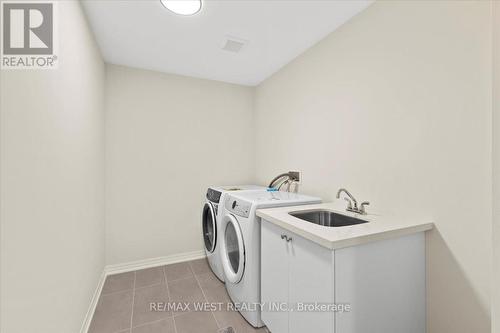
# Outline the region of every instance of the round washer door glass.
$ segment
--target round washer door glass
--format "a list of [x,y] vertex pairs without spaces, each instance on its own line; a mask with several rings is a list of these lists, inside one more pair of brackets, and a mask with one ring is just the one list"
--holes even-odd
[[216,233],[217,233],[215,212],[213,206],[209,203],[205,203],[203,210],[202,219],[202,225],[204,242],[206,250],[212,253],[215,249],[217,237]]
[[235,283],[239,282],[243,275],[245,260],[245,254],[242,234],[237,220],[233,216],[229,215],[225,217],[224,230],[224,269],[227,278],[230,282]]

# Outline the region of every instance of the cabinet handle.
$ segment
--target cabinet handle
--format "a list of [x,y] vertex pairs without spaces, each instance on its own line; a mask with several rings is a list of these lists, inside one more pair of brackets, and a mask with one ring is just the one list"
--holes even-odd
[[288,237],[287,235],[283,234],[281,235],[281,239],[284,239],[288,242],[292,241],[292,237]]
[[281,237],[281,239],[285,239],[288,237],[286,235],[282,234]]

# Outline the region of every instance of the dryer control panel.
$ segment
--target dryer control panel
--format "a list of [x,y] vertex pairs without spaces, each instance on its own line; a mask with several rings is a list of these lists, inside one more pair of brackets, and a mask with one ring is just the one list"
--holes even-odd
[[228,196],[225,201],[225,208],[230,212],[236,215],[247,218],[249,217],[252,204],[248,202],[229,196]]
[[219,203],[222,192],[215,190],[211,188],[208,188],[206,195],[206,198],[210,201],[214,203]]

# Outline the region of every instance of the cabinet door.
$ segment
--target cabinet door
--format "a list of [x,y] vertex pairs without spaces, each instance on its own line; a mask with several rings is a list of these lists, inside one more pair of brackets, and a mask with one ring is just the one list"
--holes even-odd
[[[333,264],[333,252],[299,236],[288,233],[293,238],[289,243],[289,300],[290,306],[298,306],[301,304],[306,304],[312,306],[316,304],[333,304],[334,297]],[[289,313],[289,321],[290,333],[302,333],[306,332],[325,333],[334,333],[334,314],[331,310],[319,311],[312,309],[304,310],[303,307],[301,312],[295,309]]]
[[263,220],[261,221],[261,299],[264,305],[262,313],[262,320],[272,333],[288,333],[288,313],[286,310],[273,308],[282,304],[288,304],[288,279],[289,275],[288,258],[288,243],[280,236],[285,233],[284,230],[273,224]]
[[336,313],[336,328],[339,333],[422,333],[426,332],[425,285],[425,240],[423,232],[422,233],[335,250],[335,295],[337,303],[347,303],[351,305],[352,311],[343,313]]

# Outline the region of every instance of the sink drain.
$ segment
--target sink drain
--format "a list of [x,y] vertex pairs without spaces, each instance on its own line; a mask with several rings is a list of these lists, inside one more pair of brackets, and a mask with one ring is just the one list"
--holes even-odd
[[225,327],[227,328],[223,328],[217,331],[217,333],[235,333],[234,329],[231,327]]

